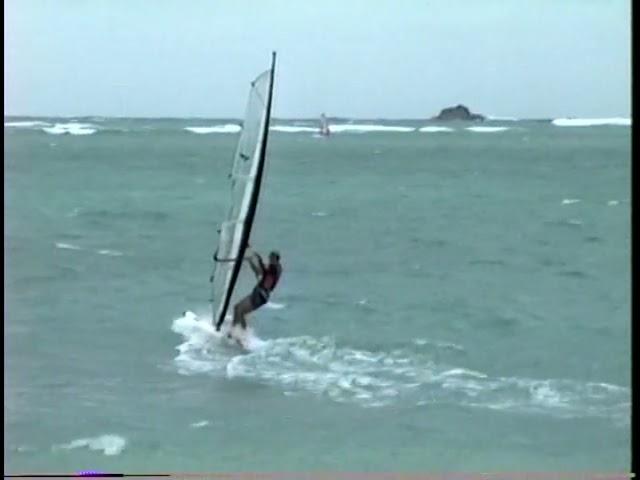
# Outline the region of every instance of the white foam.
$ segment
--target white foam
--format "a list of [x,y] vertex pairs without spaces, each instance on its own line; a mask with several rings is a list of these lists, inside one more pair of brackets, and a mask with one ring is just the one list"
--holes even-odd
[[43,127],[51,125],[47,122],[39,121],[17,121],[15,122],[5,122],[4,125],[5,127],[24,128]]
[[236,133],[242,130],[241,126],[234,124],[224,124],[226,125],[208,126],[184,127],[184,130],[197,134],[223,133]]
[[13,450],[20,453],[33,452],[37,450],[35,449],[37,448],[26,445],[18,445],[20,446],[13,447],[12,450]]
[[430,346],[434,346],[438,348],[454,350],[461,351],[465,351],[464,347],[458,344],[442,341],[434,341],[424,338],[418,338],[413,341],[413,343],[419,346],[424,346],[428,345]]
[[[225,371],[230,356],[239,354],[237,342],[233,339],[228,339],[226,335],[230,332],[229,323],[229,318],[219,333],[212,324],[210,313],[201,315],[188,311],[173,321],[171,329],[182,336],[186,340],[175,348],[179,353],[174,361],[178,367],[178,373],[185,375],[193,375]],[[243,347],[248,351],[261,349],[265,343],[255,335],[250,327],[246,332],[233,331],[232,334],[243,342]]]
[[191,427],[196,428],[201,428],[206,426],[209,425],[209,421],[205,420],[197,422],[195,422],[190,424]]
[[562,201],[562,205],[566,205],[578,203],[582,200],[579,199],[563,199]]
[[609,206],[614,206],[619,204],[620,202],[617,200],[609,200],[607,204]]
[[67,133],[66,129],[58,127],[52,127],[48,128],[43,128],[43,132],[44,131],[47,133],[56,135],[63,134]]
[[319,217],[324,217],[328,215],[328,213],[326,212],[320,211],[318,212],[314,212],[310,215],[314,216]]
[[239,344],[244,349],[248,351],[258,351],[262,348],[268,344],[259,338],[254,334],[253,330],[250,326],[245,330],[239,325],[229,327],[229,322],[231,322],[231,317],[228,315],[226,325],[222,328],[222,332],[226,341],[233,344]]
[[[623,425],[628,422],[630,393],[629,388],[602,383],[587,383],[571,380],[541,380],[511,377],[492,377],[488,374],[465,366],[444,365],[433,363],[433,353],[410,345],[390,351],[369,351],[337,346],[333,339],[304,336],[274,339],[263,343],[260,348],[241,353],[211,333],[213,327],[189,312],[175,321],[172,328],[183,335],[186,341],[177,348],[180,354],[175,361],[186,374],[215,374],[270,385],[278,389],[285,395],[317,395],[341,403],[350,403],[369,408],[378,408],[403,402],[422,404],[439,402],[520,413],[533,413],[564,417],[609,417]],[[418,338],[415,343],[424,344],[430,341]]]
[[629,420],[629,408],[630,390],[625,387],[601,383],[586,383],[570,380],[551,379],[547,380],[538,380],[522,378],[500,378],[486,380],[471,402],[465,402],[471,406],[514,412],[546,414],[563,418],[592,417],[609,417],[618,425],[627,425]]
[[265,304],[265,307],[270,309],[277,310],[284,309],[286,306],[286,304],[271,302],[270,301]]
[[439,376],[439,378],[442,378],[456,376],[468,376],[478,378],[489,378],[486,374],[476,371],[463,368],[454,368],[443,372]]
[[529,387],[529,391],[531,392],[531,396],[532,402],[551,407],[563,407],[567,405],[568,399],[566,395],[564,396],[558,391],[552,387],[550,383],[542,381],[543,382],[532,382]]
[[82,248],[76,245],[58,242],[56,243],[55,244],[56,248],[63,249],[77,250],[81,250]]
[[260,381],[276,385],[286,392],[304,391],[327,397],[336,402],[356,403],[366,407],[380,407],[397,402],[404,392],[416,389],[414,366],[410,359],[397,354],[377,354],[370,352],[345,348],[337,348],[332,340],[328,339],[315,340],[311,336],[272,340],[267,347],[258,353],[235,357],[229,364],[227,372],[230,377],[253,378]]
[[104,455],[111,456],[120,454],[124,449],[126,445],[126,439],[120,436],[111,434],[107,434],[92,438],[85,438],[74,440],[69,443],[53,447],[55,448],[72,449],[86,447],[92,450],[101,450]]
[[489,116],[485,117],[489,120],[496,121],[518,121],[521,120],[515,117],[501,116]]
[[78,135],[87,135],[94,134],[97,130],[94,125],[90,124],[79,123],[73,122],[63,124],[57,123],[52,127],[46,127],[41,129],[48,134],[59,135],[65,134]]
[[426,126],[418,129],[419,132],[435,133],[438,132],[453,132],[454,130],[453,128],[441,126]]
[[410,132],[415,131],[414,127],[393,126],[358,124],[331,124],[331,133],[355,132],[359,133],[374,132]]
[[603,126],[607,125],[616,126],[631,126],[631,118],[614,117],[612,118],[559,118],[552,121],[553,125],[561,127],[580,127]]
[[98,250],[97,253],[101,255],[114,256],[121,256],[124,254],[121,252],[116,250],[102,249],[103,250]]
[[287,133],[295,133],[310,132],[314,133],[318,132],[318,128],[307,127],[297,126],[273,126],[269,128],[271,131],[275,131]]
[[477,126],[475,127],[467,127],[466,130],[479,133],[492,133],[505,131],[510,129],[510,127],[498,126],[494,127],[488,126]]

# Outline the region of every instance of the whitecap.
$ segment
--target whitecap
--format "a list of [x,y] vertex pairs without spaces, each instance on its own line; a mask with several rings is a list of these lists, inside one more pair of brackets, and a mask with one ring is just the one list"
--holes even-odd
[[494,116],[488,115],[490,116],[486,116],[487,120],[496,121],[518,121],[521,119],[516,118],[516,117],[502,116]]
[[498,126],[494,127],[490,126],[477,126],[475,127],[467,127],[466,130],[479,133],[492,133],[505,131],[510,129],[510,127]]
[[82,248],[76,245],[58,242],[55,243],[56,248],[62,249],[77,250],[81,250]]
[[617,200],[609,200],[607,203],[608,206],[614,206],[619,204],[620,202]]
[[224,124],[226,125],[208,126],[184,127],[184,130],[197,134],[223,133],[236,133],[241,131],[242,129],[239,125],[233,124]]
[[209,425],[209,421],[205,420],[200,421],[196,422],[190,424],[191,427],[196,428],[201,428],[206,426]]
[[358,124],[331,124],[331,132],[335,133],[350,132],[362,133],[371,132],[410,132],[415,131],[415,127],[393,126],[378,125]]
[[15,121],[13,122],[5,122],[4,125],[5,127],[24,128],[43,127],[51,125],[47,122],[39,121]]
[[48,134],[59,135],[65,134],[76,135],[87,135],[94,134],[97,130],[94,125],[90,124],[79,123],[73,122],[63,124],[57,123],[52,127],[46,127],[41,129]]
[[111,456],[120,454],[124,449],[127,442],[125,438],[117,435],[106,434],[92,438],[84,438],[71,441],[70,443],[54,446],[54,448],[71,449],[86,447],[92,450],[102,451],[104,455]]
[[552,121],[553,125],[561,127],[580,127],[603,126],[631,126],[631,118],[615,117],[612,118],[559,118]]
[[97,253],[101,255],[114,256],[121,256],[124,254],[121,252],[116,250],[102,249],[100,250],[98,250]]
[[270,131],[276,131],[286,133],[292,133],[313,132],[318,132],[318,128],[307,127],[295,126],[274,126],[270,127]]
[[438,375],[439,378],[442,378],[454,376],[468,376],[478,378],[488,378],[488,376],[484,373],[468,369],[462,368],[452,368],[454,369],[447,370]]
[[582,200],[578,199],[563,199],[562,201],[562,205],[567,205],[571,204],[578,203]]
[[424,338],[418,338],[413,340],[413,344],[420,346],[425,346],[429,345],[434,346],[438,348],[454,350],[461,351],[465,350],[463,346],[451,342],[441,341],[434,341]]
[[453,132],[454,130],[453,128],[441,126],[426,126],[418,129],[419,132],[435,133],[438,132]]

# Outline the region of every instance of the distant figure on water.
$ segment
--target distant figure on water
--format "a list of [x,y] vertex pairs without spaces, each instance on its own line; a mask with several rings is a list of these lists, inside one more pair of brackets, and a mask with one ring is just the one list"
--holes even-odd
[[321,114],[320,123],[320,135],[328,137],[330,135],[330,131],[329,127],[328,122],[324,113]]
[[237,303],[234,307],[233,320],[232,326],[240,324],[245,331],[247,327],[245,315],[256,310],[268,302],[270,294],[275,288],[282,273],[282,267],[280,263],[280,255],[276,250],[269,253],[269,264],[265,266],[261,257],[257,252],[247,255],[245,259],[249,264],[259,281],[250,294]]

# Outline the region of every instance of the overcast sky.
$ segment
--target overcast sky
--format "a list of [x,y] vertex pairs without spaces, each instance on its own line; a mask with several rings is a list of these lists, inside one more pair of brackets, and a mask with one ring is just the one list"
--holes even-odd
[[630,0],[171,0],[5,0],[5,115],[88,115],[165,117],[242,117],[250,80],[269,67],[271,49],[278,52],[274,108],[275,117],[315,117],[325,111],[328,115],[367,118],[424,118],[434,115],[443,107],[461,103],[482,114],[520,118],[630,116]]

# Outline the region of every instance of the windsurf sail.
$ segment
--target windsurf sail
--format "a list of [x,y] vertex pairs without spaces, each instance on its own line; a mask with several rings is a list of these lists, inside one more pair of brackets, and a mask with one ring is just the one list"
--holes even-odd
[[324,136],[329,136],[330,132],[328,122],[324,113],[321,114],[320,123],[320,134]]
[[227,217],[222,223],[219,230],[218,246],[214,255],[214,269],[211,277],[212,289],[212,322],[219,331],[231,306],[232,297],[242,268],[244,255],[248,245],[256,213],[261,185],[263,181],[272,99],[276,55],[273,51],[271,68],[260,75],[252,82],[242,130],[234,156],[232,170],[230,174],[232,202]]

